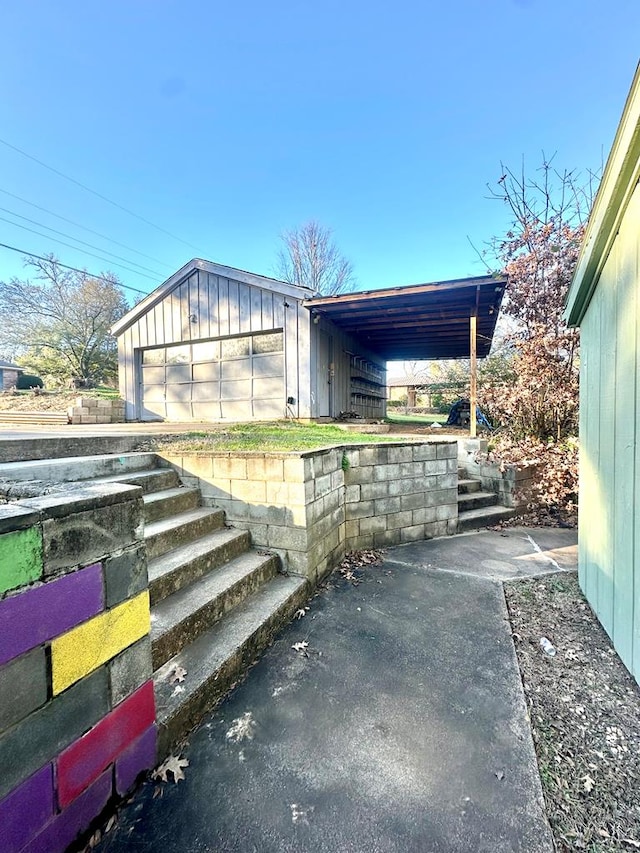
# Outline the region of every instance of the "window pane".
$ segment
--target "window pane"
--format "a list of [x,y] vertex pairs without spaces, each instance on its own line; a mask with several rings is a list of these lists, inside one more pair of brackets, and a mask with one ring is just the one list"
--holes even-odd
[[257,354],[261,353],[280,352],[283,350],[283,336],[282,332],[278,332],[261,335],[256,335],[253,339],[253,352]]
[[221,341],[221,357],[223,360],[236,357],[247,356],[249,355],[250,337],[243,337],[241,338],[235,338]]
[[192,345],[193,357],[193,361],[197,362],[201,362],[218,360],[220,355],[220,345],[218,341],[210,341],[206,342],[195,343]]
[[143,350],[142,357],[142,363],[152,365],[163,364],[165,357],[165,348],[158,348],[156,349],[151,349]]
[[167,363],[171,364],[190,363],[190,345],[182,345],[180,346],[167,347]]

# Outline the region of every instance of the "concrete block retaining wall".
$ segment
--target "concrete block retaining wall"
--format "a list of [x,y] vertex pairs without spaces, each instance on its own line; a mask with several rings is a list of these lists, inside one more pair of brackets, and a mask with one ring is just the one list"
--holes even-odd
[[125,794],[141,771],[155,766],[156,734],[149,633],[150,621],[140,488],[112,484],[106,486],[62,489],[49,495],[0,505],[0,806],[0,850],[6,853],[61,853],[91,824],[112,797]]
[[166,463],[173,466],[186,484],[200,487],[205,505],[223,508],[230,524],[250,531],[254,543],[279,553],[286,568],[315,582],[330,570],[346,551],[395,544],[454,533],[457,526],[457,447],[455,440],[421,444],[413,443],[350,446],[298,453],[214,453],[173,456],[163,454]]
[[533,488],[537,482],[540,466],[536,464],[523,466],[507,465],[503,467],[496,463],[489,463],[481,460],[468,459],[463,466],[469,475],[481,481],[483,490],[497,493],[499,503],[510,508],[517,508],[524,507],[531,503],[538,504]]
[[123,423],[125,419],[125,402],[120,399],[100,399],[89,397],[77,397],[74,405],[68,408],[68,419],[71,424],[96,424]]

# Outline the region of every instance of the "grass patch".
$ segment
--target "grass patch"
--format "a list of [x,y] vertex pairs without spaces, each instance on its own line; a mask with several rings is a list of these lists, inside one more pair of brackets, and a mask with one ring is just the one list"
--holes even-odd
[[159,437],[153,442],[157,448],[172,453],[244,451],[295,451],[310,450],[333,445],[387,442],[395,440],[393,436],[374,434],[363,434],[344,430],[334,425],[304,424],[292,421],[278,421],[278,422],[238,424],[226,427],[191,431],[187,433]]
[[387,410],[386,422],[394,424],[402,424],[429,425],[435,422],[443,425],[446,421],[449,415],[440,413],[432,414],[398,414]]

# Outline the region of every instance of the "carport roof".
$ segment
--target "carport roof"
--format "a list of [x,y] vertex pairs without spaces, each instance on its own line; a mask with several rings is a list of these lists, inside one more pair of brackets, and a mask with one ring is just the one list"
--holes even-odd
[[418,360],[464,358],[470,357],[470,316],[477,316],[477,355],[482,358],[489,354],[496,322],[507,281],[505,277],[484,276],[308,299],[303,303],[315,314],[324,316],[345,332],[355,337],[362,344],[386,360]]

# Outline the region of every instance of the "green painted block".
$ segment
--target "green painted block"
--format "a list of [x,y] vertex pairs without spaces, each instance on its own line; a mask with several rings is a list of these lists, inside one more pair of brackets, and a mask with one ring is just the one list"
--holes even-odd
[[42,534],[39,528],[33,527],[24,530],[15,531],[0,536],[0,594],[24,586],[41,578],[43,573],[43,549]]

